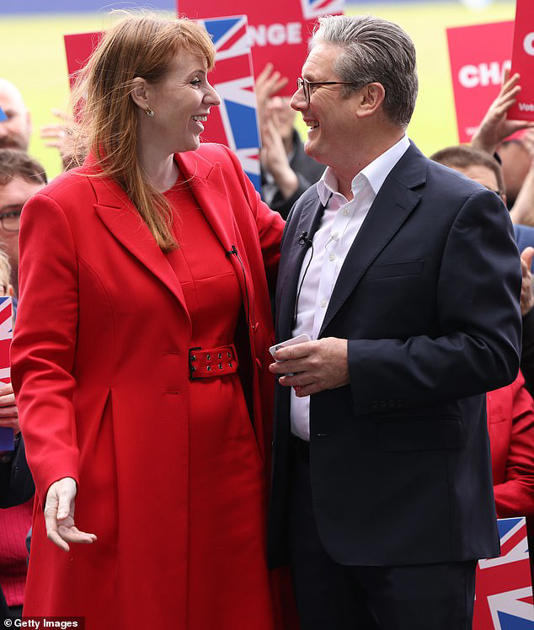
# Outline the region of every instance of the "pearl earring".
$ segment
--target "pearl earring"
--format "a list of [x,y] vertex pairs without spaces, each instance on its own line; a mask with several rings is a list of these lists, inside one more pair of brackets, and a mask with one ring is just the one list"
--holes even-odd
[[146,115],[152,118],[153,116],[154,118],[155,113],[151,108],[147,106],[147,108],[145,110]]

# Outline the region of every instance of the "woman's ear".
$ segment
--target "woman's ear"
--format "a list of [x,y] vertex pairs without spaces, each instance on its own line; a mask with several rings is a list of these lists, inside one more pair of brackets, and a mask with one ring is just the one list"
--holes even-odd
[[135,104],[143,110],[145,111],[149,108],[148,95],[147,84],[146,80],[140,77],[133,78],[133,86],[130,95]]

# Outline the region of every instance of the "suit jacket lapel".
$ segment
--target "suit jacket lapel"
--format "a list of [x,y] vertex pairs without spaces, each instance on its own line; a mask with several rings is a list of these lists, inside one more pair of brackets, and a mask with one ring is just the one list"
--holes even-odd
[[416,190],[426,182],[426,160],[416,147],[412,144],[387,177],[368,213],[350,249],[342,267],[332,294],[319,335],[321,336],[340,308],[355,289],[368,268],[405,222],[420,201],[422,195]]
[[300,213],[296,228],[291,238],[295,242],[283,243],[283,266],[280,270],[280,282],[285,284],[282,288],[281,299],[278,305],[279,313],[277,319],[279,326],[277,333],[277,338],[286,339],[291,336],[299,277],[303,261],[308,248],[298,242],[301,235],[306,232],[308,239],[312,239],[320,224],[325,209],[316,195],[312,195],[307,201]]

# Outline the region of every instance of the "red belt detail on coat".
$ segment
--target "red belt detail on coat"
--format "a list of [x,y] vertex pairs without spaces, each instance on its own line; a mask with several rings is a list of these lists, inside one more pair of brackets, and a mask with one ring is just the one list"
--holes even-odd
[[216,377],[236,373],[238,368],[238,360],[234,344],[230,344],[214,348],[207,349],[199,347],[189,348],[189,371],[191,380]]

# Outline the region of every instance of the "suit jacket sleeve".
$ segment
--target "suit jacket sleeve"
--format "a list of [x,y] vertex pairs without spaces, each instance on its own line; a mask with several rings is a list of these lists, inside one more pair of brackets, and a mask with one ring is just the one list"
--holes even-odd
[[21,438],[17,443],[13,457],[10,461],[0,463],[0,508],[6,508],[23,503],[30,499],[33,495],[35,490],[31,474],[26,461],[24,443]]
[[73,401],[75,380],[72,374],[76,339],[78,301],[77,284],[77,267],[74,242],[67,220],[61,207],[45,194],[36,194],[23,209],[20,233],[20,299],[11,352],[13,386],[16,394],[22,431],[39,498],[44,501],[50,484],[66,476],[78,478],[78,458]]
[[521,276],[518,252],[513,239],[510,221],[497,197],[488,191],[476,190],[465,200],[450,226],[436,279],[437,287],[435,306],[435,333],[415,336],[405,339],[358,339],[348,341],[348,356],[352,396],[355,408],[361,411],[376,410],[376,401],[401,407],[423,406],[483,393],[510,383],[517,374],[519,366],[521,327],[519,300]]

